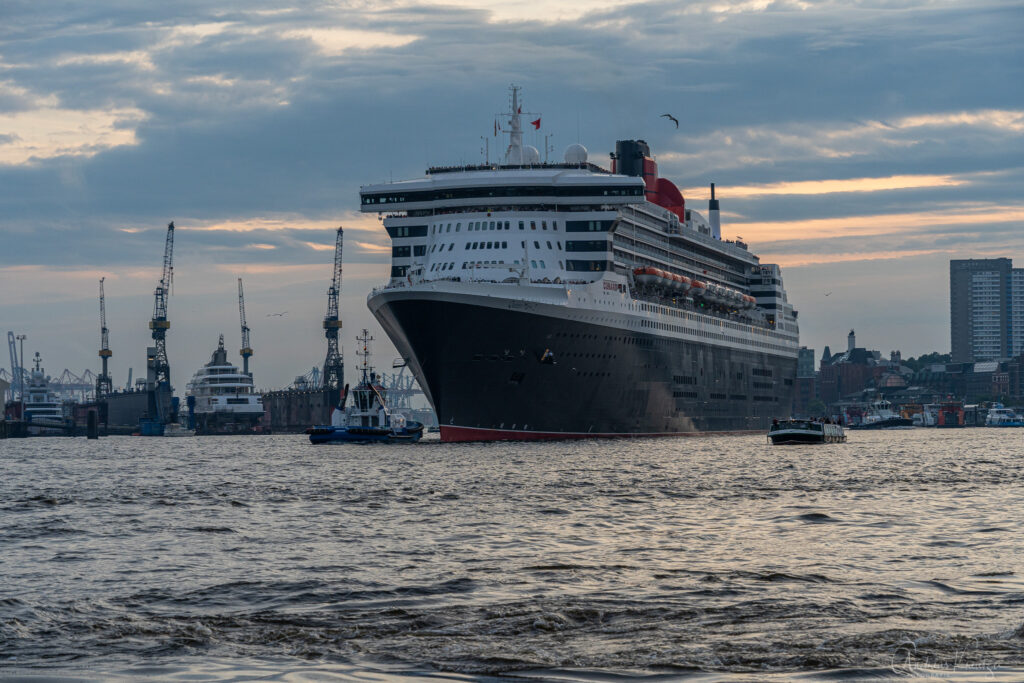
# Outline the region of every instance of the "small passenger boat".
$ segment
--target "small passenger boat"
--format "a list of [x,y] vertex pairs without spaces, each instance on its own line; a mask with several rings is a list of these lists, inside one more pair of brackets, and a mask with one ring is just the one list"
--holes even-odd
[[839,443],[846,442],[846,436],[842,425],[808,420],[774,420],[767,437],[773,445]]

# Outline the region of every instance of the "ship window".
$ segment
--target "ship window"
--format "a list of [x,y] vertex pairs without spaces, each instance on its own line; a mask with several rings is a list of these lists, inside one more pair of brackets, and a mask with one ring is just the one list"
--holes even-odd
[[492,242],[487,242],[487,249],[491,249],[492,247]]
[[521,241],[521,248],[525,249],[525,241]]
[[466,269],[467,267],[467,263],[463,261],[461,269]]
[[552,228],[555,232],[556,231],[558,230],[557,221],[552,221]]
[[510,223],[509,221],[505,221],[504,224],[504,228],[505,230],[509,230],[510,228]]
[[519,229],[522,230],[524,229],[524,221],[519,221],[518,224]]
[[560,242],[556,242],[557,246],[557,247],[560,251],[562,248],[562,246]]
[[539,249],[539,243],[538,241],[534,241],[535,248]]
[[542,221],[542,230],[547,230],[547,223],[546,221]]
[[547,241],[546,244],[548,249],[552,249],[552,246],[550,241]]
[[544,261],[542,260],[541,259],[540,264],[542,268],[546,268],[546,265]]
[[535,221],[531,221],[530,224],[531,230],[536,230],[536,223]]
[[456,223],[455,229],[456,233],[460,231],[461,223]]
[[455,243],[451,243],[449,246],[449,247],[448,251],[452,251],[455,245],[453,244]]
[[490,221],[489,229],[492,230],[496,229],[495,228],[495,223],[494,221]]
[[421,256],[425,255],[426,249],[425,245],[414,245],[413,250],[413,256]]
[[502,248],[507,248],[508,245],[507,242],[503,241],[501,244]]
[[563,269],[563,263],[562,261],[558,261],[558,265],[559,269]]
[[530,262],[532,267],[536,268],[537,267],[537,263],[535,260],[531,260]]
[[471,245],[470,243],[466,243],[464,249],[466,250],[470,249]]

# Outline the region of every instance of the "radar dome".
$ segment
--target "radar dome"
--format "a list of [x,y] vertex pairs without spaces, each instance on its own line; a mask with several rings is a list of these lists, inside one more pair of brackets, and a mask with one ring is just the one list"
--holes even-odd
[[529,145],[525,145],[523,148],[523,164],[538,164],[540,161],[540,157],[538,149]]
[[580,144],[573,144],[566,149],[564,158],[567,164],[582,164],[587,162],[588,152],[584,146]]

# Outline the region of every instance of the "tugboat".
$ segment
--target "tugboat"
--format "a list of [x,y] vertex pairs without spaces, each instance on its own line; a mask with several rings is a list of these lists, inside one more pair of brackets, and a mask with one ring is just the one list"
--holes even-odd
[[842,425],[808,420],[774,420],[767,437],[773,445],[842,443],[846,442],[846,436]]
[[[333,410],[330,425],[317,425],[306,430],[312,444],[331,442],[370,443],[416,443],[422,436],[425,427],[418,421],[407,419],[405,415],[390,408],[385,398],[386,391],[380,384],[380,378],[369,364],[369,343],[373,339],[365,328],[357,339],[362,344],[362,350],[356,352],[363,358],[360,383],[350,392],[346,386],[339,405]],[[346,408],[346,403],[351,392],[351,405]]]

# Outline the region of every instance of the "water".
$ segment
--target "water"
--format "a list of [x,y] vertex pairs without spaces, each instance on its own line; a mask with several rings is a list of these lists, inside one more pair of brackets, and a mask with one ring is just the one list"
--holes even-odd
[[517,676],[569,681],[634,677],[694,680],[875,680],[897,676],[933,680],[1023,680],[1024,671],[1024,430],[930,430],[851,433],[848,444],[813,447],[770,447],[761,436],[547,443],[443,444],[311,447],[302,436],[0,440],[0,679],[381,680],[406,677],[456,679]]

